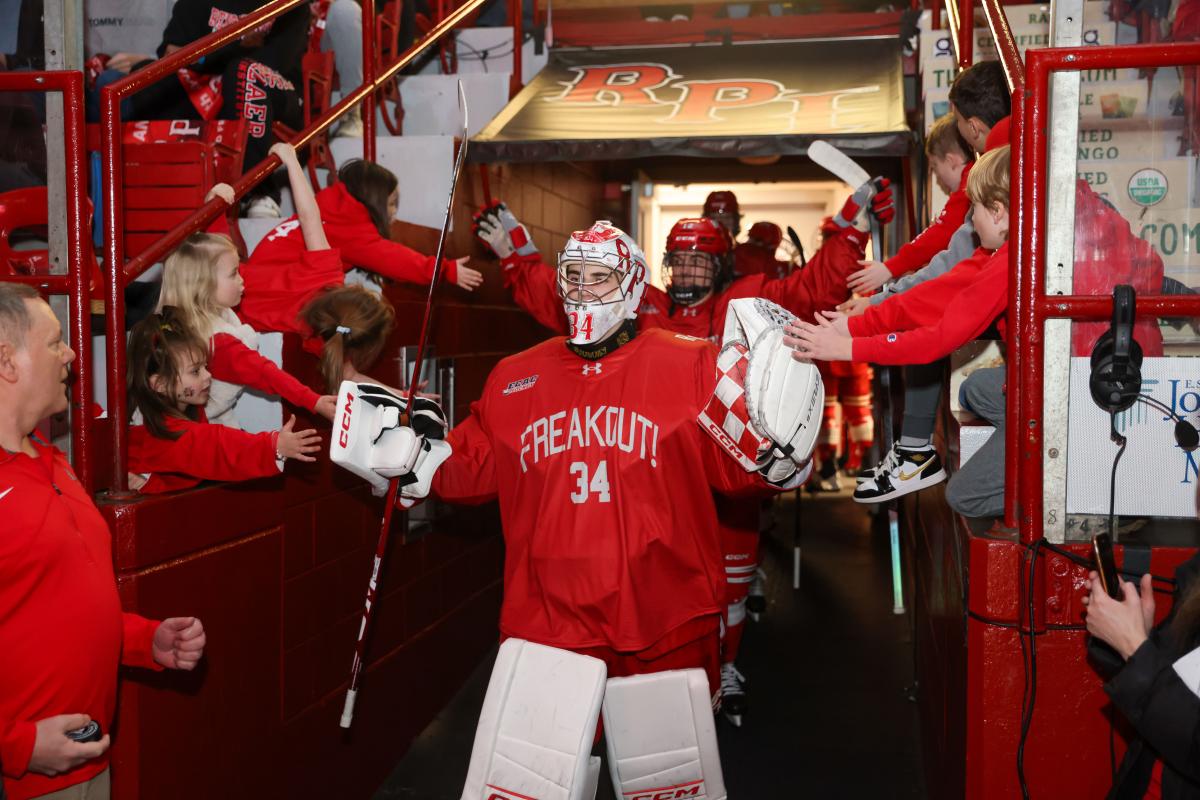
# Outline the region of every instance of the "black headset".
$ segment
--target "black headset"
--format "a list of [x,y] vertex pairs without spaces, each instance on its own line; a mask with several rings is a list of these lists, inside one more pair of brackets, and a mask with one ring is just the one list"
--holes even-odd
[[1091,357],[1090,392],[1096,405],[1111,415],[1113,440],[1123,444],[1125,438],[1116,430],[1116,414],[1131,408],[1138,399],[1161,410],[1175,421],[1174,433],[1177,444],[1183,449],[1191,450],[1200,445],[1200,432],[1163,403],[1141,392],[1142,385],[1141,368],[1143,361],[1143,350],[1132,334],[1135,315],[1136,293],[1132,286],[1123,284],[1113,289],[1113,315],[1110,329],[1101,335],[1095,344]]
[[1131,408],[1141,393],[1142,381],[1140,369],[1143,361],[1143,351],[1133,335],[1135,312],[1135,291],[1131,285],[1122,284],[1115,287],[1113,293],[1113,312],[1111,328],[1099,337],[1090,356],[1091,370],[1089,385],[1093,399],[1100,408],[1111,413],[1118,413]]

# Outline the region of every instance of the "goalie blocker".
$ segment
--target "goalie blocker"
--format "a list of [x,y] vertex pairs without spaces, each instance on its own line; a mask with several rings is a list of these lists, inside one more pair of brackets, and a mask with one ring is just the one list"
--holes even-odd
[[824,400],[823,383],[815,364],[794,359],[790,348],[783,344],[783,327],[796,317],[780,306],[762,298],[745,298],[730,301],[718,363],[718,383],[708,404],[697,419],[703,428],[747,471],[759,471],[767,481],[781,488],[794,488],[806,480],[811,470],[811,457],[822,423]]
[[404,420],[406,398],[378,385],[344,380],[339,389],[337,412],[330,444],[330,457],[333,462],[368,481],[375,496],[386,495],[391,478],[400,481],[399,503],[406,508],[428,495],[434,472],[452,454],[451,446],[444,441],[447,431],[446,419],[439,405],[430,399],[418,397],[414,400],[411,420]]

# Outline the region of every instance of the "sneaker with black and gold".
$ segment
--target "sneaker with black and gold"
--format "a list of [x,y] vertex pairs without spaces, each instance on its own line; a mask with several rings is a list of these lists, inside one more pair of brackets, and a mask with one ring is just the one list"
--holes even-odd
[[931,445],[919,448],[904,448],[896,445],[889,456],[875,471],[873,477],[859,484],[852,497],[857,503],[871,504],[885,502],[944,481],[947,477],[937,452]]

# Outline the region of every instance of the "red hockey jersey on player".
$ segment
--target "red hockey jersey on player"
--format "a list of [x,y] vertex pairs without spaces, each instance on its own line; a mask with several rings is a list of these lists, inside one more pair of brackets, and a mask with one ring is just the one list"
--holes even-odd
[[433,489],[444,500],[478,503],[498,497],[506,544],[505,587],[500,626],[505,635],[566,648],[603,646],[626,652],[643,651],[691,620],[718,612],[723,605],[724,579],[712,491],[735,495],[770,492],[758,474],[746,472],[703,431],[695,419],[714,389],[716,348],[707,343],[657,330],[644,332],[600,361],[581,360],[557,337],[498,363],[468,418],[449,434],[454,453],[436,474]]
[[[306,333],[296,322],[296,316],[303,304],[324,287],[342,284],[345,272],[355,266],[397,281],[428,285],[433,273],[434,257],[421,254],[401,244],[381,237],[364,206],[351,196],[343,184],[338,183],[317,193],[316,198],[331,251],[306,251],[300,224],[295,215],[281,222],[258,245],[240,270],[245,283],[245,293],[238,311],[240,317],[258,330]],[[443,274],[449,283],[457,281],[457,263],[451,260],[443,260]]]
[[[804,268],[783,279],[772,279],[766,274],[750,275],[735,281],[724,290],[693,306],[676,306],[665,292],[653,286],[647,286],[637,318],[639,329],[660,328],[717,342],[723,333],[726,310],[731,300],[746,297],[762,297],[775,302],[802,318],[811,319],[817,311],[830,309],[850,297],[846,284],[848,275],[861,268],[857,261],[863,257],[863,236],[851,228],[848,232],[829,238]],[[568,330],[562,304],[557,292],[555,270],[535,255],[525,257],[514,255],[502,261],[505,284],[510,290],[515,302],[544,326],[557,331]]]

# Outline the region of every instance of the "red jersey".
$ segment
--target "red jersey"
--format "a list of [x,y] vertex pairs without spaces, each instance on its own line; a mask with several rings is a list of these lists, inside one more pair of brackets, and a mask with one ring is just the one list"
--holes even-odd
[[[1003,317],[1008,307],[1008,246],[1006,242],[991,257],[971,281],[954,294],[941,317],[934,324],[903,331],[896,331],[853,339],[853,360],[887,365],[924,364],[946,356],[962,345],[978,337],[995,320],[1000,317],[998,326],[1003,339],[1006,334],[1006,321]],[[952,275],[953,271],[927,283],[934,283]],[[888,305],[890,299],[879,305]]]
[[785,278],[791,271],[791,266],[789,262],[776,259],[773,252],[769,252],[762,247],[748,242],[744,242],[737,245],[734,251],[734,274],[738,277],[756,274],[764,274],[769,278]]
[[897,277],[925,266],[935,256],[947,247],[954,233],[962,225],[971,206],[966,190],[967,180],[973,162],[968,162],[961,173],[959,186],[950,196],[935,221],[910,242],[902,246],[896,254],[884,262],[893,276]]
[[871,336],[937,324],[945,315],[961,310],[953,308],[951,304],[960,292],[976,280],[980,272],[992,259],[992,251],[979,247],[971,255],[937,278],[918,284],[903,292],[890,296],[881,303],[869,306],[865,313],[848,319],[849,331],[853,337]]
[[[434,257],[424,255],[381,236],[365,206],[351,196],[343,184],[339,183],[317,192],[316,199],[331,250],[310,252],[306,250],[299,220],[295,215],[283,221],[262,240],[241,269],[246,288],[238,315],[258,330],[307,333],[296,319],[301,307],[319,291],[327,286],[342,285],[345,271],[358,267],[397,281],[428,285],[433,273]],[[446,259],[443,264],[445,280],[452,283],[457,280],[457,263]]]
[[0,589],[0,706],[0,759],[9,800],[21,800],[53,792],[92,778],[108,766],[109,753],[55,778],[26,771],[36,738],[35,722],[45,718],[68,713],[85,713],[110,732],[115,711],[118,664],[160,669],[152,660],[151,642],[158,623],[133,614],[122,614],[113,568],[111,535],[106,523],[59,450],[34,441],[38,457],[0,451]]
[[432,488],[444,500],[478,503],[498,497],[506,544],[505,587],[500,623],[503,634],[563,648],[609,647],[622,652],[643,651],[692,620],[717,613],[723,604],[724,576],[712,491],[733,495],[763,494],[771,490],[758,474],[745,472],[696,423],[714,388],[716,348],[708,343],[658,330],[646,331],[597,362],[580,359],[557,337],[498,363],[468,418],[449,434],[454,454],[437,472]]
[[[677,306],[663,290],[647,284],[637,318],[638,329],[660,328],[717,342],[723,334],[726,311],[730,300],[747,297],[763,297],[777,303],[803,319],[811,319],[820,310],[831,309],[849,297],[846,281],[849,275],[860,268],[858,262],[863,256],[863,236],[851,228],[847,232],[829,238],[802,270],[795,271],[785,279],[773,279],[765,274],[750,275],[735,281],[721,292],[691,306]],[[557,331],[564,331],[568,328],[556,285],[556,271],[535,255],[525,257],[514,255],[502,261],[505,285],[509,288],[516,303],[543,325]]]
[[197,421],[171,417],[163,418],[168,429],[183,432],[176,440],[154,437],[144,425],[132,425],[129,429],[129,468],[132,473],[150,476],[146,484],[140,491],[147,494],[168,492],[194,487],[204,480],[238,481],[277,475],[282,471],[282,464],[276,459],[277,431],[251,433],[217,424],[209,424],[202,407]]

